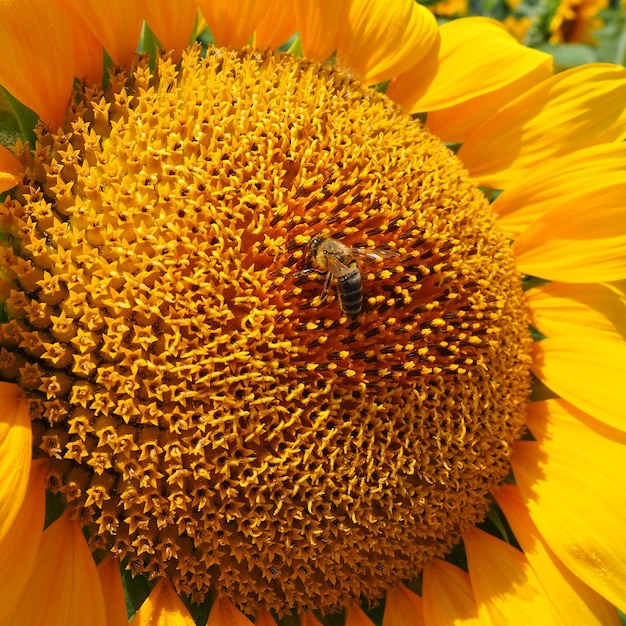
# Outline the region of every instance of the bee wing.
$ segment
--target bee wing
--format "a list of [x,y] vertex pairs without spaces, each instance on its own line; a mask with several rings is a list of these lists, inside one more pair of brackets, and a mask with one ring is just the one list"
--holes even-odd
[[327,263],[328,271],[336,278],[340,278],[345,276],[349,274],[354,271],[354,269],[345,264],[334,256],[330,255],[327,258]]
[[350,253],[355,257],[366,262],[378,262],[386,258],[399,257],[399,252],[387,249],[369,248],[350,248]]

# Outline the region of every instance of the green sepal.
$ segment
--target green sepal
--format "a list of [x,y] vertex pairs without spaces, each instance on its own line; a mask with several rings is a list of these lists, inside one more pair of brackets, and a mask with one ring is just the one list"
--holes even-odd
[[129,619],[132,620],[135,614],[148,597],[155,583],[150,583],[144,576],[138,575],[133,577],[131,571],[126,569],[127,559],[121,565],[121,573],[122,583]]
[[5,146],[12,145],[20,138],[30,143],[33,147],[35,143],[35,135],[34,130],[39,120],[36,113],[24,105],[9,93],[5,88],[0,86],[0,143]]
[[502,519],[499,508],[492,506],[489,511],[487,515],[487,519],[495,526],[499,533],[502,537],[505,542],[511,543],[509,534],[505,525]]
[[145,21],[144,22],[138,46],[138,50],[139,52],[148,54],[149,59],[148,64],[150,71],[154,73],[155,66],[159,51],[161,50],[162,46],[160,42],[152,30]]
[[287,52],[289,54],[296,57],[303,57],[302,41],[299,35],[293,41]]

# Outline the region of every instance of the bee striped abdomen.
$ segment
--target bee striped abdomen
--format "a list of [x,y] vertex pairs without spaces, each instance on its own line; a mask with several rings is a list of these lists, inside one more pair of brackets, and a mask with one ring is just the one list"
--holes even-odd
[[353,271],[341,277],[337,278],[337,289],[342,310],[349,318],[354,319],[358,316],[362,309],[363,297],[363,290],[360,272],[356,264],[353,264]]

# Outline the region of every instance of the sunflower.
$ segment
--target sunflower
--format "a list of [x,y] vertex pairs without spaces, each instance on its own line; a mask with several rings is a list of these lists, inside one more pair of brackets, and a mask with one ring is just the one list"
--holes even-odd
[[550,35],[549,43],[581,43],[593,45],[598,44],[593,32],[600,30],[605,23],[598,15],[610,6],[608,0],[560,0],[548,27]]
[[468,15],[468,4],[467,0],[441,0],[443,1],[430,3],[428,2],[422,2],[423,5],[428,7],[436,17],[450,18],[459,17]]
[[0,150],[1,217],[0,430],[0,624],[18,624],[263,624],[289,623],[403,626],[425,624],[619,624],[626,584],[623,508],[626,489],[624,420],[626,195],[626,70],[609,64],[589,65],[552,76],[550,56],[519,45],[499,24],[483,18],[460,19],[439,28],[428,10],[409,0],[138,2],[12,0],[0,3],[0,65],[10,149]]
[[533,26],[533,19],[527,16],[520,16],[514,14],[508,15],[502,20],[502,23],[508,32],[519,42],[525,42],[529,32]]

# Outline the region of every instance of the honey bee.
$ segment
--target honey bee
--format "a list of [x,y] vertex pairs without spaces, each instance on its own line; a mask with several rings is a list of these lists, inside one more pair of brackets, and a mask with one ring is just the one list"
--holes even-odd
[[326,277],[324,288],[320,297],[320,303],[324,302],[327,298],[333,278],[336,279],[338,299],[342,310],[352,321],[357,318],[361,311],[363,302],[363,294],[362,277],[359,265],[359,261],[374,263],[387,258],[398,256],[397,251],[375,248],[357,248],[349,247],[337,240],[323,234],[318,234],[309,242],[304,261],[305,268],[294,275],[297,277],[315,273]]

